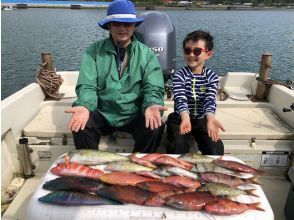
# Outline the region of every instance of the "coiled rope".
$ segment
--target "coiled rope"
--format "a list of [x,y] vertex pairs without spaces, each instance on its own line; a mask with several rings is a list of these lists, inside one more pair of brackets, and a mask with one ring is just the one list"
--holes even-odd
[[257,76],[257,80],[264,83],[266,85],[281,85],[293,90],[293,82],[291,80],[287,80],[283,81],[284,80],[279,80],[271,79],[263,80],[258,77]]
[[37,83],[39,84],[43,91],[47,96],[48,97],[58,100],[60,100],[62,97],[63,99],[64,94],[60,94],[58,93],[59,89],[62,84],[64,80],[62,78],[59,74],[56,74],[56,71],[45,70],[41,65],[40,67],[37,71],[36,78]]

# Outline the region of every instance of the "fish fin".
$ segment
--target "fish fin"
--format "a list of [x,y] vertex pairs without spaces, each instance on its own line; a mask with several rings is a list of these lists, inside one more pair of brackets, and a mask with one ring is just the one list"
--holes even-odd
[[197,169],[197,164],[194,164],[191,169],[190,171],[193,172],[199,172],[198,167]]
[[193,187],[189,187],[185,189],[184,192],[192,192],[196,191],[197,188]]
[[260,197],[256,194],[255,195],[255,191],[254,193],[255,189],[250,189],[248,190],[244,190],[248,196],[249,195],[256,197]]
[[221,156],[216,159],[212,161],[217,161],[224,160],[224,156]]
[[206,185],[206,181],[201,177],[201,174],[200,176],[198,172],[197,175],[197,176],[201,186],[205,186]]
[[265,171],[257,169],[255,169],[255,173],[258,175],[265,175],[267,173]]
[[133,153],[128,156],[130,160],[131,159],[132,159],[134,156],[135,158],[137,153],[135,152]]
[[64,157],[64,162],[67,169],[71,168],[70,167],[70,158],[68,154],[65,154]]
[[260,207],[261,203],[259,202],[257,203],[247,204],[248,208],[251,209],[262,211],[266,211],[264,209]]
[[259,181],[258,180],[259,176],[253,176],[252,178],[246,179],[245,178],[245,182],[251,183],[254,184],[261,185],[263,184]]
[[54,162],[57,164],[59,164],[64,163],[65,159],[64,160],[64,155],[63,155],[59,157],[58,157],[56,161]]

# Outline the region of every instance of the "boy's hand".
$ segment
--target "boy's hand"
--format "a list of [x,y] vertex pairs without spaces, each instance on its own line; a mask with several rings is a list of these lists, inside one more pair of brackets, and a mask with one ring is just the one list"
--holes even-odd
[[152,130],[156,129],[162,125],[161,117],[160,112],[160,111],[164,111],[168,110],[168,108],[164,106],[156,105],[150,105],[145,111],[145,120],[146,128],[150,128]]
[[220,128],[222,131],[226,131],[225,130],[221,123],[213,117],[208,117],[207,120],[207,128],[209,137],[211,137],[214,142],[217,142],[219,138],[219,137],[218,133]]
[[184,112],[182,113],[181,114],[181,122],[179,132],[180,135],[183,135],[190,132],[191,130],[191,124],[189,114],[188,112]]

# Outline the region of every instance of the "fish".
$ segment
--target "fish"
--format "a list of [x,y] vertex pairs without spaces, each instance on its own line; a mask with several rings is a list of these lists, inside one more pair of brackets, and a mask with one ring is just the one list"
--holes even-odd
[[214,172],[202,172],[204,173],[199,173],[200,176],[204,181],[209,182],[219,183],[223,183],[230,186],[239,186],[245,184],[254,184],[261,185],[261,184],[257,179],[256,177],[249,178],[247,179],[234,176],[222,173]]
[[138,172],[134,172],[137,174],[142,176],[149,177],[160,180],[162,179],[162,177],[152,172],[148,171],[142,171]]
[[42,197],[38,198],[38,201],[46,203],[48,203],[60,205],[107,205],[121,205],[121,203],[116,201],[111,200],[98,195],[86,194],[78,192],[62,191],[54,191]]
[[191,153],[186,153],[178,157],[178,159],[180,159],[187,162],[191,163],[195,163],[193,164],[200,162],[211,162],[215,159],[214,158],[204,155],[198,153],[194,153],[190,152]]
[[149,181],[158,181],[158,180],[151,178],[142,176],[134,173],[124,172],[113,172],[111,173],[107,173],[103,174],[98,178],[103,182],[108,184],[117,185],[128,185],[135,186],[138,182]]
[[56,191],[76,191],[93,194],[96,194],[98,190],[102,188],[108,186],[100,181],[84,177],[68,176],[64,176],[45,182],[47,183],[43,184],[43,189],[47,190]]
[[131,161],[138,164],[148,167],[152,168],[154,169],[158,167],[150,162],[151,161],[145,160],[141,158],[136,157],[136,155],[137,154],[133,153],[129,156],[130,160]]
[[166,201],[165,204],[180,210],[189,211],[197,211],[201,210],[204,206],[210,202],[218,200],[216,199],[218,198],[209,193],[205,192],[185,192],[187,193],[176,194],[165,198]]
[[94,179],[99,179],[99,176],[103,174],[104,173],[102,170],[98,169],[92,169],[92,168],[88,166],[75,163],[62,163],[58,164],[54,167],[50,169],[50,172],[55,175],[60,176],[73,176],[86,177]]
[[244,173],[248,173],[256,175],[265,175],[266,173],[265,171],[256,169],[252,167],[242,163],[236,162],[238,161],[227,160],[223,160],[221,156],[220,158],[217,159],[212,162],[217,165],[225,168],[228,169],[235,171]]
[[124,204],[129,204],[146,205],[144,204],[151,206],[162,206],[164,203],[166,201],[159,197],[154,193],[144,190],[141,189],[134,186],[122,186],[114,185],[116,186],[112,186],[100,189],[97,193],[102,196],[113,200],[118,201]]
[[152,192],[172,191],[177,191],[182,189],[171,184],[166,183],[159,181],[143,181],[145,182],[140,182],[135,185],[138,187],[138,188]]
[[168,183],[176,186],[180,188],[183,187],[189,188],[193,188],[195,189],[200,187],[201,185],[199,181],[198,180],[194,180],[188,177],[184,176],[170,176],[172,177],[167,177],[162,180],[164,183]]
[[108,164],[104,169],[106,171],[114,171],[131,172],[150,171],[152,171],[154,168],[147,167],[130,161],[129,161],[118,161],[109,163]]
[[254,193],[254,190],[256,189],[242,190],[235,187],[229,186],[225,184],[221,183],[206,183],[206,184],[197,190],[200,192],[210,192],[212,195],[217,196],[227,196],[231,198],[233,198],[242,195],[249,195],[257,197],[260,197]]
[[[105,164],[110,162],[119,161],[127,161],[130,159],[126,156],[110,152],[98,150],[88,149],[82,149],[80,150],[76,150],[70,153],[69,154],[69,158],[71,163],[76,163],[86,165],[98,165]],[[57,164],[62,163],[64,162],[64,158],[65,156],[60,157],[56,162]]]
[[242,178],[243,176],[244,175],[240,173],[235,171],[231,170],[218,166],[213,163],[207,162],[199,162],[192,167],[191,171],[199,173],[208,172],[215,172],[222,173],[226,174],[231,175]]
[[179,159],[171,157],[170,156],[165,155],[161,157],[160,157],[154,161],[155,164],[159,164],[164,165],[173,166],[181,168],[188,170],[192,170],[191,169],[193,165],[190,163],[183,161],[182,161]]
[[167,171],[168,166],[161,166],[156,169],[151,172],[153,173],[160,176],[165,177],[172,176],[173,174]]
[[190,171],[177,167],[168,166],[167,169],[167,171],[175,175],[181,176],[185,176],[190,178],[194,180],[199,180],[199,175],[197,173]]
[[140,158],[140,159],[151,162],[152,163],[157,159],[163,156],[164,156],[164,154],[156,153],[150,153],[152,154],[147,154],[144,156]]
[[241,203],[230,200],[226,198],[222,198],[205,205],[204,210],[211,214],[216,215],[231,215],[240,214],[248,210],[253,210],[266,211],[259,206],[262,205],[258,202],[259,203],[253,203],[249,204]]

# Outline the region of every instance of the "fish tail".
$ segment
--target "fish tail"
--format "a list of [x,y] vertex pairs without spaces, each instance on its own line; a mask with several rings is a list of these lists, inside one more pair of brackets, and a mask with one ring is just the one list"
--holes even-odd
[[250,189],[248,190],[244,190],[248,196],[249,195],[256,197],[260,197],[255,193],[255,189]]
[[262,211],[266,211],[264,209],[260,207],[261,203],[260,202],[256,202],[258,203],[247,204],[248,208],[250,209]]
[[263,184],[259,181],[258,180],[259,176],[254,176],[254,177],[244,180],[249,183],[260,185],[261,185]]

